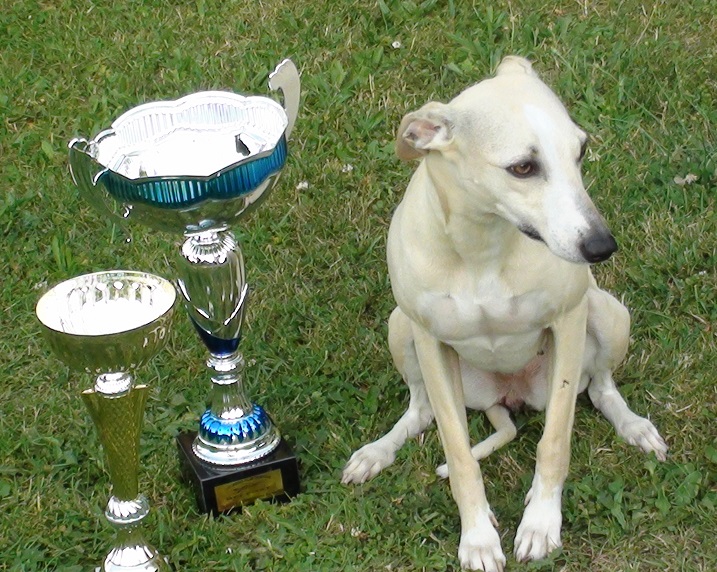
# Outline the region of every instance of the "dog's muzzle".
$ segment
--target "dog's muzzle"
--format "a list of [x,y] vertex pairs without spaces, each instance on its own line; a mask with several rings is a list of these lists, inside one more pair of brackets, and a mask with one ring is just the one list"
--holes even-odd
[[589,236],[580,244],[579,249],[585,260],[590,263],[597,263],[607,260],[618,248],[617,244],[611,233],[608,232],[604,233],[596,233]]

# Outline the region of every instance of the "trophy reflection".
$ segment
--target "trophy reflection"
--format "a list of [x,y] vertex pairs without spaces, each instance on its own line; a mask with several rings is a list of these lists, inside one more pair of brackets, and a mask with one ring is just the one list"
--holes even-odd
[[70,367],[97,376],[93,388],[85,391],[81,395],[97,430],[103,448],[112,485],[112,494],[105,511],[106,520],[116,529],[116,541],[101,567],[104,572],[151,572],[172,570],[164,559],[144,539],[140,525],[149,512],[149,505],[145,496],[139,493],[139,441],[148,389],[147,385],[134,385],[131,372],[146,362],[163,347],[167,339],[177,293],[170,282],[147,273],[127,271],[109,271],[80,276],[60,283],[41,297],[35,310],[46,338],[57,356]]
[[269,77],[269,86],[283,94],[283,106],[270,98],[214,91],[194,93],[176,101],[148,103],[129,110],[91,141],[76,139],[70,143],[70,166],[74,181],[89,203],[113,219],[125,222],[135,221],[157,230],[184,234],[177,269],[177,284],[192,323],[208,351],[211,386],[208,408],[200,418],[198,432],[177,436],[183,470],[195,488],[199,506],[204,512],[226,512],[257,499],[286,500],[299,492],[298,462],[265,409],[248,398],[243,383],[244,358],[239,348],[248,294],[242,249],[230,227],[252,211],[270,194],[286,161],[289,137],[298,111],[300,86],[298,72],[291,60],[284,60]]

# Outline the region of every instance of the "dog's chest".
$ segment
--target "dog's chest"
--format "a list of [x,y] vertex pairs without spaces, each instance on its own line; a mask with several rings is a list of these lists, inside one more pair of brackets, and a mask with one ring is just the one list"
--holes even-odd
[[442,287],[422,292],[416,301],[417,310],[423,324],[438,338],[454,347],[462,357],[477,366],[494,371],[512,371],[521,367],[534,356],[541,343],[542,336],[555,311],[548,293],[539,289],[532,289],[526,292],[513,292],[499,275],[476,277],[468,275],[454,276],[443,283]]
[[499,276],[473,277],[469,275],[458,276],[454,274],[437,288],[426,291],[419,295],[417,302],[418,311],[438,338],[448,342],[479,336],[501,336],[520,335],[537,330],[541,331],[554,312],[548,294],[539,289],[515,293]]

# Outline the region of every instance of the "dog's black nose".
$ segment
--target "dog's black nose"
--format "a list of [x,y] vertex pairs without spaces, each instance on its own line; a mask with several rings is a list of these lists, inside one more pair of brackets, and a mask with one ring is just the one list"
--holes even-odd
[[602,234],[595,234],[587,237],[580,245],[580,252],[588,263],[597,263],[607,260],[618,248],[617,244],[613,236],[609,232]]

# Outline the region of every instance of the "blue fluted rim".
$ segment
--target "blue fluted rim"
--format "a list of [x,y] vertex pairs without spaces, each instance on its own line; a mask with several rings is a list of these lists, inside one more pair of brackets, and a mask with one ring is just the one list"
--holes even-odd
[[281,170],[286,161],[288,149],[285,135],[282,135],[276,146],[268,155],[256,157],[219,172],[209,177],[156,177],[133,180],[108,169],[101,174],[98,180],[102,182],[113,197],[126,203],[142,203],[169,209],[190,207],[208,199],[217,200],[236,198],[250,193],[259,187],[271,175]]
[[230,421],[223,420],[215,415],[209,410],[205,411],[200,420],[199,429],[200,436],[207,442],[215,444],[232,444],[250,442],[264,435],[272,425],[269,417],[261,406],[257,404],[253,404],[252,412],[238,420]]

